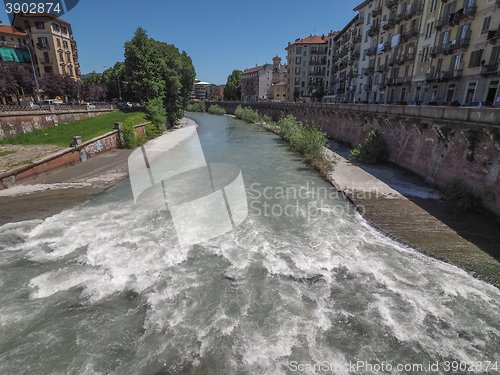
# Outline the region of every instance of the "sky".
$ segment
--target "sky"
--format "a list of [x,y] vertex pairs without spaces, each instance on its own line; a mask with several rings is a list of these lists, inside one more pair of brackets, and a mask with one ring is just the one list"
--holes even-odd
[[[233,69],[242,69],[271,62],[273,56],[278,55],[286,60],[286,45],[297,38],[315,34],[319,35],[340,29],[356,14],[352,9],[362,0],[277,0],[273,1],[257,0],[250,1],[232,0],[144,0],[140,1],[124,0],[80,0],[77,6],[62,17],[72,24],[73,31],[78,47],[81,70],[83,74],[95,71],[99,72],[119,61],[123,61],[124,43],[132,37],[136,27],[143,26],[151,37],[174,45],[191,56],[197,73],[197,79],[217,84],[223,84]],[[8,24],[4,3],[0,2],[0,20]]]

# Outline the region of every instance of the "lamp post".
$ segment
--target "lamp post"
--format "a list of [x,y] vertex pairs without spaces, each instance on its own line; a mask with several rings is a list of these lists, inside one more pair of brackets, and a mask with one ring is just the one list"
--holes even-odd
[[36,99],[37,103],[39,101],[39,97],[38,96],[40,91],[39,84],[36,74],[36,72],[34,64],[33,55],[29,46],[23,43],[19,43],[19,45],[20,45],[27,49],[30,56],[31,64],[33,72],[33,76],[35,81],[36,91]]

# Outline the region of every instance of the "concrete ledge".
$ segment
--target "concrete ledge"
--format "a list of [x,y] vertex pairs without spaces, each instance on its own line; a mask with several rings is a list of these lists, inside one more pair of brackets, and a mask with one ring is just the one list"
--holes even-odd
[[[97,142],[114,137],[118,137],[118,130],[114,130],[87,141],[74,148],[67,148],[36,161],[29,165],[18,168],[7,172],[0,175],[0,190],[7,188],[18,181],[28,177],[64,166],[66,166],[81,162],[81,151]],[[151,123],[147,122],[134,126],[137,135],[143,135],[144,127]],[[109,151],[118,148],[118,144],[109,148],[106,148],[102,151],[100,153]]]

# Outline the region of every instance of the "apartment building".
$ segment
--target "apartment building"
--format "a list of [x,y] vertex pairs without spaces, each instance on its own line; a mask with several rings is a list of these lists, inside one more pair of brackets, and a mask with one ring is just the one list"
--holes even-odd
[[337,102],[352,102],[356,100],[357,86],[358,88],[357,78],[359,73],[360,51],[362,38],[358,21],[360,15],[356,15],[345,27],[334,36],[333,43],[335,50],[334,58],[331,71],[331,75],[329,79],[334,94]]
[[80,66],[78,60],[78,52],[76,42],[73,36],[71,25],[67,22],[50,14],[25,14],[21,13],[15,15],[12,21],[12,26],[17,29],[25,32],[29,37],[36,69],[39,76],[50,74],[66,75],[76,79],[80,79]]
[[490,105],[500,105],[500,99],[498,93],[500,70],[499,71],[500,53],[497,38],[500,20],[500,1],[486,0],[481,1],[471,0],[455,0],[446,3],[442,3],[438,19],[435,26],[437,35],[431,53],[432,63],[427,73],[426,80],[430,87],[425,100],[440,103],[456,103],[469,105],[474,102],[484,102]]
[[0,24],[0,63],[31,63],[29,47],[29,38],[26,32],[14,28],[11,26]]
[[278,56],[273,57],[272,81],[270,95],[269,99],[277,102],[286,101],[287,95],[287,79],[288,73],[286,64],[281,64],[281,58]]
[[297,39],[286,47],[287,55],[288,76],[287,85],[287,100],[292,101],[302,100],[305,101],[319,101],[324,96],[325,88],[325,82],[327,78],[327,65],[328,41],[326,36],[311,35],[302,39]]
[[271,89],[273,69],[273,64],[265,64],[263,65],[245,69],[241,75],[241,99],[244,101],[253,101],[266,100],[271,97]]
[[499,83],[500,35],[500,0],[455,0],[451,1],[435,0],[366,0],[356,7],[362,37],[360,65],[361,74],[358,78],[358,94],[353,98],[372,103],[426,103],[470,105],[475,102],[483,102],[494,105],[500,105],[498,90]]

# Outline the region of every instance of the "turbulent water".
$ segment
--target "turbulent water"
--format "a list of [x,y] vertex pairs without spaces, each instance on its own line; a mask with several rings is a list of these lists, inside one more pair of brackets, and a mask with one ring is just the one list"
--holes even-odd
[[[46,220],[15,223],[0,227],[0,374],[281,374],[304,373],[357,373],[349,364],[357,361],[395,366],[384,373],[421,373],[426,371],[396,371],[397,364],[440,365],[435,373],[446,373],[446,361],[476,362],[500,361],[500,291],[456,268],[409,250],[374,231],[318,174],[305,165],[301,157],[284,146],[276,136],[234,119],[205,115],[191,115],[200,125],[198,132],[207,162],[231,162],[240,168],[247,189],[249,216],[232,231],[189,247],[180,247],[169,212],[161,204],[135,205],[128,181],[81,207],[65,211]],[[282,191],[289,187],[301,192],[299,197]],[[496,373],[495,368],[483,369],[482,373]],[[290,207],[286,214],[278,210]]]

